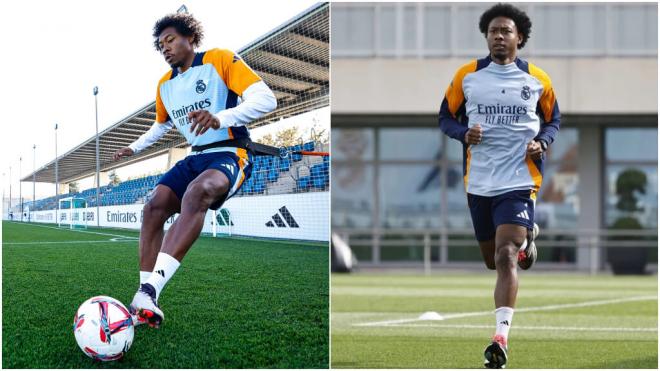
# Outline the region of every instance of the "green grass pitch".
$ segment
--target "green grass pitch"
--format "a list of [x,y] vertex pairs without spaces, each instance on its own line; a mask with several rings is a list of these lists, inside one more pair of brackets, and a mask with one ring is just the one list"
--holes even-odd
[[[436,272],[429,276],[373,273],[333,274],[331,281],[331,363],[333,368],[483,368],[483,351],[494,332],[493,293],[495,272]],[[608,275],[591,276],[574,273],[557,273],[541,274],[521,271],[517,307],[509,336],[509,361],[506,368],[658,368],[658,276],[616,277]],[[421,314],[431,311],[444,315],[444,320],[418,320]]]
[[119,361],[104,363],[93,361],[80,351],[73,336],[72,323],[75,312],[82,302],[95,295],[109,295],[128,305],[139,283],[137,231],[94,229],[72,231],[49,226],[3,222],[3,273],[2,334],[3,368],[327,368],[329,363],[329,313],[328,244],[203,237],[197,241],[160,297],[159,302],[165,313],[165,320],[159,330],[141,326],[136,329],[133,345],[125,357]]

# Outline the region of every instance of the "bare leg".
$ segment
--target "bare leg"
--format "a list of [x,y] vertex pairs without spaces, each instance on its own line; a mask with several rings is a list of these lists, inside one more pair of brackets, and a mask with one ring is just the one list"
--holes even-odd
[[517,253],[519,248],[525,240],[527,231],[525,227],[519,225],[509,224],[504,224],[497,227],[495,241],[495,264],[497,272],[497,278],[494,296],[496,308],[503,307],[507,307],[514,308],[516,300],[518,288],[517,263]]
[[183,197],[181,204],[181,212],[179,216],[170,228],[163,241],[160,251],[173,257],[180,262],[201,233],[206,213],[210,206],[228,192],[229,188],[229,181],[226,175],[218,170],[213,169],[209,169],[200,174],[194,181],[190,183]]
[[492,270],[496,270],[495,257],[495,238],[487,241],[480,241],[479,244],[481,252],[484,262],[488,269]]
[[155,189],[150,200],[145,205],[143,209],[143,221],[141,227],[139,246],[140,271],[152,272],[158,254],[161,249],[164,233],[163,227],[167,219],[179,211],[181,203],[175,193],[167,186],[160,184]]

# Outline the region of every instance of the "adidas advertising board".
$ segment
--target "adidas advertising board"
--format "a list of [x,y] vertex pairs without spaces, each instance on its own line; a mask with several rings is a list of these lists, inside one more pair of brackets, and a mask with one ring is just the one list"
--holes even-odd
[[[202,233],[212,233],[214,221],[218,227],[226,227],[230,225],[232,235],[252,236],[259,237],[324,241],[329,241],[329,192],[312,192],[308,193],[262,196],[238,197],[228,200],[216,214],[215,222],[211,210],[207,213]],[[133,229],[140,229],[143,216],[143,204],[111,206],[99,207],[99,225],[103,227],[109,227]],[[66,223],[70,215],[65,211],[60,209],[58,217],[55,210],[30,212],[30,216],[34,222],[43,223],[57,223],[59,218],[60,222]],[[96,207],[89,207],[85,209],[79,209],[79,215],[83,215],[88,226],[97,226]],[[178,214],[167,220],[164,229],[169,229]]]

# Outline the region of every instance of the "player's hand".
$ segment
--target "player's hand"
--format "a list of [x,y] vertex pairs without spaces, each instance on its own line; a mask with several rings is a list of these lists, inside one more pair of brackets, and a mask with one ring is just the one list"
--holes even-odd
[[191,124],[190,129],[190,133],[195,132],[195,136],[200,135],[205,133],[209,128],[218,129],[220,128],[220,122],[217,117],[206,110],[196,110],[188,113],[188,118]]
[[481,127],[480,124],[476,124],[466,132],[464,140],[466,144],[480,144],[482,140],[482,132],[483,132]]
[[134,153],[134,151],[129,147],[125,147],[116,151],[113,155],[113,160],[116,161],[120,159],[122,157],[128,157],[133,155]]
[[527,144],[527,148],[526,152],[529,157],[533,160],[540,160],[542,156],[543,152],[543,151],[542,147],[540,143],[536,141],[532,141]]

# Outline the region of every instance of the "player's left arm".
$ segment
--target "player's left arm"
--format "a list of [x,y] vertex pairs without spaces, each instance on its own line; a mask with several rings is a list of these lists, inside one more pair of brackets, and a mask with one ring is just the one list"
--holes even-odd
[[229,50],[213,49],[210,55],[227,86],[230,90],[240,97],[242,102],[235,107],[223,110],[215,114],[220,121],[220,127],[223,128],[245,125],[255,120],[276,108],[277,104],[276,98],[272,91],[263,81],[247,64],[239,55]]
[[552,144],[560,128],[560,124],[561,116],[559,107],[551,81],[548,75],[538,67],[530,65],[530,73],[539,79],[543,86],[543,90],[537,104],[537,113],[541,121],[540,130],[534,140],[540,143],[544,150]]
[[259,118],[275,109],[277,105],[277,101],[273,92],[264,82],[260,80],[251,84],[248,88],[244,90],[241,96],[242,103],[233,108],[224,110],[217,113],[221,128],[245,125]]

